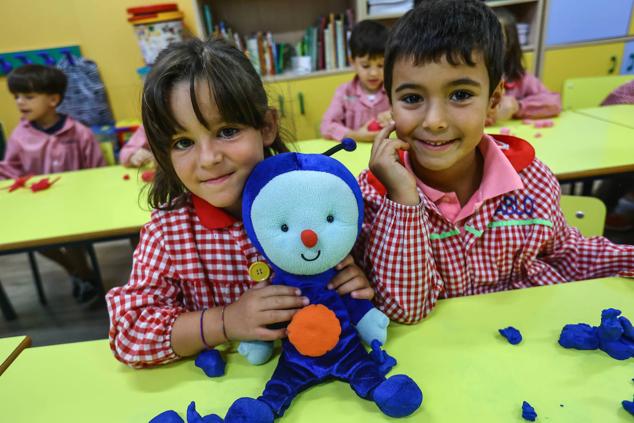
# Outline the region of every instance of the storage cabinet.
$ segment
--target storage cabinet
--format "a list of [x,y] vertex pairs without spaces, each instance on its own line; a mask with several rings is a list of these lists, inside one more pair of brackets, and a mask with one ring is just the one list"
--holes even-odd
[[622,57],[621,74],[634,74],[634,40],[625,43]]

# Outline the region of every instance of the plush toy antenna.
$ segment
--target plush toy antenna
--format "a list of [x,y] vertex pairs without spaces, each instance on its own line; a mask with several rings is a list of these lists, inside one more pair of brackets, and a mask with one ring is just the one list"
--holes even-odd
[[342,149],[343,149],[347,151],[354,151],[356,148],[356,143],[353,139],[349,138],[343,138],[340,143],[324,152],[323,155],[330,156]]

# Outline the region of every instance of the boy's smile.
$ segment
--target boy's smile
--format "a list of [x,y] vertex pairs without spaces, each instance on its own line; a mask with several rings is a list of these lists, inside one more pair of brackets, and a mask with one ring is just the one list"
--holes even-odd
[[462,63],[455,66],[449,63],[444,56],[440,61],[415,65],[410,59],[402,59],[396,62],[393,69],[392,100],[392,109],[398,138],[410,144],[410,158],[412,166],[418,178],[426,182],[445,181],[450,187],[453,182],[473,173],[478,166],[479,161],[476,149],[484,132],[484,123],[488,110],[494,107],[500,95],[500,86],[489,98],[489,81],[487,69],[480,53],[473,56],[475,67]]

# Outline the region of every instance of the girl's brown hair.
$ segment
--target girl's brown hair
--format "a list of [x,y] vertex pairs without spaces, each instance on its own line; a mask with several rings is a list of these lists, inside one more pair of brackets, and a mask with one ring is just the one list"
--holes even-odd
[[[192,106],[198,120],[204,127],[209,127],[203,116],[197,100],[195,87],[197,82],[207,82],[222,119],[226,122],[245,125],[257,129],[263,129],[266,124],[266,114],[271,111],[261,79],[246,56],[239,50],[221,39],[202,41],[198,39],[191,39],[186,41],[174,44],[161,52],[145,80],[142,102],[142,120],[149,144],[157,163],[156,175],[148,193],[148,202],[152,208],[164,210],[179,208],[186,202],[186,189],[177,176],[170,158],[174,135],[182,129],[175,119],[173,111],[170,106],[171,91],[177,83],[188,81]],[[288,151],[278,132],[274,143],[264,151],[265,157]]]
[[523,57],[518,35],[515,16],[510,11],[504,8],[496,8],[494,10],[503,29],[504,41],[504,76],[506,80],[510,82],[518,80],[522,78],[526,72],[523,63]]

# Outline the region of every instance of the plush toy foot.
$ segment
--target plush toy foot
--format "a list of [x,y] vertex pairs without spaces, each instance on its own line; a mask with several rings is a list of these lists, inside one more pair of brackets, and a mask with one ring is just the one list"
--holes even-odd
[[196,410],[194,400],[189,405],[187,411],[187,423],[223,423],[223,419],[216,414],[212,414],[202,417]]
[[383,382],[375,389],[372,395],[373,399],[384,414],[393,417],[404,417],[409,415],[418,409],[422,402],[423,398],[422,392],[415,382],[409,377],[405,375],[394,375]]
[[244,397],[235,401],[229,409],[225,418],[225,423],[272,423],[275,417],[269,406],[265,403],[256,399]]
[[273,342],[267,341],[244,341],[240,343],[238,348],[238,352],[248,360],[251,364],[255,365],[259,365],[264,363],[268,361],[272,354],[273,350]]

